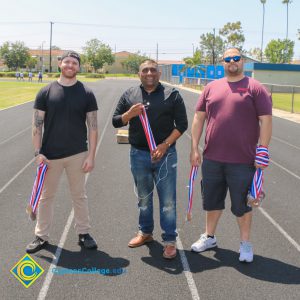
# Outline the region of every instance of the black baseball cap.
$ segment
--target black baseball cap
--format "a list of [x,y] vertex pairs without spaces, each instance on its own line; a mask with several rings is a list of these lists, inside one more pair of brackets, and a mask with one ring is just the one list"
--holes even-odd
[[76,59],[77,59],[77,60],[79,63],[80,66],[80,56],[77,52],[70,50],[68,51],[66,51],[62,54],[61,58],[61,62],[64,58],[68,57],[72,57]]

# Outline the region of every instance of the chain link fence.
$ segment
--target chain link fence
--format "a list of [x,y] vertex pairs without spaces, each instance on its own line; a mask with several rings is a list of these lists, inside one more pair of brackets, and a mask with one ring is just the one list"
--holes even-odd
[[276,108],[280,109],[294,113],[300,113],[300,86],[284,85],[271,84],[267,83],[263,83],[263,84],[271,94],[272,96],[273,106]]

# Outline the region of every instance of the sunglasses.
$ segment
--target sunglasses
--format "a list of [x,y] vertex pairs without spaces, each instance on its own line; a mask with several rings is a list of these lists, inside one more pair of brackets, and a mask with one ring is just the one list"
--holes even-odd
[[150,68],[145,68],[140,71],[144,74],[145,74],[149,73],[149,71],[154,74],[155,73],[159,72],[158,71],[156,68],[152,67]]
[[223,59],[225,63],[230,63],[232,59],[234,62],[239,62],[241,60],[241,56],[232,56],[234,57],[229,56],[227,57],[226,57]]

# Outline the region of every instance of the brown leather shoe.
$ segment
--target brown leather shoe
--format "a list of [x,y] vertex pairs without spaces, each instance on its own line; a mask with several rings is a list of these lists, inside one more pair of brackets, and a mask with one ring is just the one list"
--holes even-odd
[[167,244],[164,248],[163,257],[167,259],[171,259],[175,258],[177,254],[177,250],[175,245],[173,244]]
[[153,241],[153,236],[150,234],[146,234],[138,233],[136,237],[132,238],[128,244],[129,247],[133,248],[141,246],[145,244],[146,243]]

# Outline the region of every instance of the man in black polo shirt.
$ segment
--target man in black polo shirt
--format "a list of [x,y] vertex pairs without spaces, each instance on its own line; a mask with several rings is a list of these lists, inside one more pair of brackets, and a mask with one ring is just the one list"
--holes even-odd
[[[130,156],[131,169],[137,191],[139,211],[139,233],[129,242],[128,246],[134,248],[142,245],[153,240],[152,233],[154,228],[153,215],[153,193],[154,185],[156,186],[160,204],[160,222],[163,232],[162,236],[164,243],[164,251],[163,256],[168,259],[173,259],[176,255],[176,239],[177,235],[176,226],[176,187],[177,165],[177,155],[175,145],[176,141],[183,133],[187,128],[188,124],[185,106],[182,98],[176,89],[162,85],[159,80],[161,74],[155,61],[151,60],[146,60],[140,66],[139,71],[139,75],[142,85],[128,89],[121,97],[113,116],[113,123],[114,127],[121,127],[129,124],[129,141],[131,145]],[[143,106],[145,107],[153,134],[157,147],[155,150],[150,152],[139,116],[141,114]]]
[[[80,57],[75,51],[69,51],[64,53],[59,64],[61,71],[60,78],[41,89],[36,98],[34,106],[32,139],[35,150],[36,161],[39,165],[42,161],[48,165],[48,170],[45,179],[43,191],[39,202],[35,232],[36,238],[27,246],[26,251],[31,254],[43,248],[47,243],[53,218],[54,196],[58,186],[59,180],[64,170],[66,171],[73,203],[76,232],[79,236],[79,244],[86,248],[91,249],[97,248],[96,242],[89,234],[90,227],[88,205],[85,189],[85,174],[93,170],[98,135],[97,124],[97,103],[93,92],[76,79],[76,75],[80,67]],[[87,131],[86,121],[88,126],[88,136]]]

